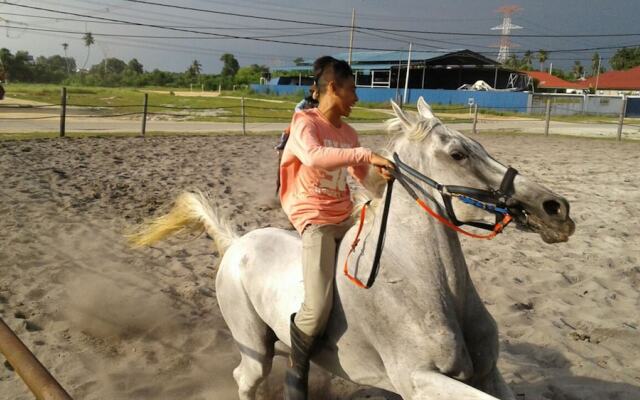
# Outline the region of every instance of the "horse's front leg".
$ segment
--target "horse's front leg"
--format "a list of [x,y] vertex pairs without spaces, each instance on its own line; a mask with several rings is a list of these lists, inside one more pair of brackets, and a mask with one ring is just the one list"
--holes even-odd
[[430,400],[434,399],[443,400],[500,400],[460,381],[454,379],[435,371],[424,368],[416,369],[410,376],[411,384],[411,392],[410,396],[403,395],[403,397],[413,400]]
[[497,367],[499,351],[498,329],[496,323],[480,299],[474,286],[470,285],[467,297],[465,321],[463,327],[465,333],[466,345],[473,363],[474,374],[470,381],[475,388],[504,400],[514,400],[515,398],[511,390],[502,377]]
[[516,399],[512,391],[508,385],[504,380],[498,368],[494,365],[493,369],[478,382],[474,382],[475,387],[487,393],[490,393],[502,400],[514,400]]

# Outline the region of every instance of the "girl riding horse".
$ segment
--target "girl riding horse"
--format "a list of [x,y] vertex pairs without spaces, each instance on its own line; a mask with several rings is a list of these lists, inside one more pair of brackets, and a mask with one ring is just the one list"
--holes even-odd
[[356,131],[341,119],[350,115],[351,109],[358,99],[352,70],[347,62],[324,56],[314,62],[315,87],[318,93],[319,107],[296,113],[293,118],[290,137],[284,149],[280,165],[280,198],[283,209],[296,229],[302,236],[303,247],[302,260],[304,291],[304,300],[298,313],[292,315],[290,324],[291,344],[290,362],[285,379],[285,400],[306,399],[310,355],[318,336],[322,334],[332,307],[335,270],[336,244],[352,225],[351,214],[353,206],[346,180],[347,172],[361,182],[368,173],[369,165],[374,165],[387,181],[391,176],[386,169],[393,168],[393,163],[368,149],[360,146]]

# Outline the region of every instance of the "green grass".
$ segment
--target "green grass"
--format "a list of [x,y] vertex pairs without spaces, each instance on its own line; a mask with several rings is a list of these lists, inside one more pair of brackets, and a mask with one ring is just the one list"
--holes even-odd
[[[101,114],[105,115],[142,112],[144,93],[148,92],[148,113],[160,113],[159,117],[176,118],[185,118],[192,121],[241,122],[241,99],[229,98],[225,96],[248,97],[244,102],[246,122],[290,122],[295,104],[301,99],[297,96],[282,97],[253,94],[245,91],[229,92],[225,91],[218,97],[185,97],[173,95],[169,92],[177,90],[186,91],[190,89],[146,88],[67,87],[67,95],[68,114]],[[27,84],[12,84],[6,86],[6,97],[57,105],[61,103],[61,87],[57,85]],[[388,114],[379,111],[355,108],[351,116],[353,121],[382,121],[388,118]],[[279,100],[282,102],[273,102],[259,101],[260,98],[270,100]],[[75,105],[86,109],[73,109]],[[155,93],[157,89],[166,93]]]
[[[182,118],[194,121],[241,122],[240,99],[226,97],[245,97],[246,122],[290,122],[294,107],[301,98],[303,92],[283,96],[255,93],[247,89],[235,91],[223,91],[220,97],[183,97],[171,95],[170,92],[189,91],[189,88],[173,88],[157,87],[135,88],[79,87],[71,86],[67,88],[69,106],[96,107],[69,109],[68,115],[87,114],[105,115],[141,112],[145,92],[149,94],[149,113],[160,113],[159,118]],[[7,96],[19,99],[59,105],[61,98],[61,85],[23,84],[16,83],[5,86]],[[349,122],[380,122],[390,118],[390,103],[380,103],[360,102],[354,109]],[[432,104],[433,111],[445,122],[467,122],[473,119],[471,114],[468,118],[461,118],[459,114],[468,113],[468,107],[461,105]],[[618,116],[586,115],[560,116],[552,114],[552,121],[595,123],[618,123]],[[480,109],[482,116],[511,117],[544,119],[544,115],[485,109]],[[405,109],[416,111],[415,105],[406,105]],[[259,99],[280,101],[276,102],[259,101]],[[459,115],[449,117],[446,113],[454,113]],[[636,118],[629,123],[640,124]],[[191,108],[191,110],[180,110],[180,108]]]

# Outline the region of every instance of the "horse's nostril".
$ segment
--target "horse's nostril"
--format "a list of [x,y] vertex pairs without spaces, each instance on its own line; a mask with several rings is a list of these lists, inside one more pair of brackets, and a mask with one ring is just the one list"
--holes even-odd
[[554,200],[548,200],[544,202],[543,203],[543,208],[546,213],[551,216],[555,216],[561,213],[561,204],[558,202]]

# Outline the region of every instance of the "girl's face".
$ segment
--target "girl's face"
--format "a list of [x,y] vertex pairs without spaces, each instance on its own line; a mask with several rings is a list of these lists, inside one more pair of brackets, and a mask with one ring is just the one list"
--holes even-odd
[[335,105],[339,110],[341,115],[346,117],[350,115],[352,108],[358,100],[355,82],[353,77],[350,77],[342,82],[333,81],[332,89]]

